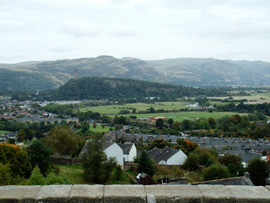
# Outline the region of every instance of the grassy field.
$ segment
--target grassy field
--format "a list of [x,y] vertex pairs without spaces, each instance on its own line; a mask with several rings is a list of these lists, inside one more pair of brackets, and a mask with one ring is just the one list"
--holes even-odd
[[[68,181],[72,184],[90,184],[83,180],[83,170],[82,166],[78,165],[57,165],[60,169],[60,174],[66,177]],[[131,182],[130,178],[124,173],[122,173],[122,176],[120,180],[115,180],[116,172],[116,170],[114,170],[111,174],[110,179],[111,177],[111,182],[110,180],[109,184],[130,184]]]
[[[145,114],[128,114],[124,116],[137,116],[137,118],[145,118],[162,116],[169,118],[167,119],[171,118],[176,121],[181,121],[185,119],[192,119],[207,118],[211,117],[215,119],[217,119],[221,118],[225,116],[229,116],[237,114],[237,113],[233,112],[215,112],[211,113],[207,112],[179,112],[175,113],[163,113]],[[242,114],[238,113],[240,115],[245,115],[247,114]]]
[[0,135],[4,134],[5,133],[10,133],[10,131],[0,131]]
[[[100,133],[104,132],[108,132],[111,127],[110,126],[106,126],[105,125],[104,130],[101,125],[97,125],[96,129],[95,127],[94,129],[92,125],[91,125],[89,130],[93,132],[102,132]],[[112,127],[113,129],[115,128],[113,127]]]
[[[270,93],[268,92],[264,92],[266,93],[251,93],[251,95],[247,96],[233,96],[232,95],[233,99],[238,100],[246,99],[249,101],[245,103],[262,103],[266,102],[269,103],[270,101]],[[207,97],[210,99],[217,98],[215,99],[220,99],[225,100],[223,99],[227,99],[230,97]]]
[[84,112],[88,111],[99,112],[100,114],[107,115],[116,115],[122,110],[129,110],[131,113],[133,109],[136,109],[136,112],[143,111],[145,111],[151,107],[152,107],[157,110],[157,109],[172,110],[177,110],[185,108],[187,104],[190,104],[190,102],[156,102],[155,104],[139,103],[134,103],[122,105],[110,105],[100,106],[81,108],[80,111]]
[[60,174],[65,176],[68,180],[70,183],[75,184],[86,184],[83,179],[83,171],[82,166],[76,165],[57,165],[60,169]]

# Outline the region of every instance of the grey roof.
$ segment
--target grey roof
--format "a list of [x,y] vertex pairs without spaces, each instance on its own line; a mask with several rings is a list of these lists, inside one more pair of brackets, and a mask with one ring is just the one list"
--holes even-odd
[[[87,141],[84,146],[80,153],[79,152],[79,156],[83,156],[81,155],[87,151],[88,144],[88,141]],[[105,142],[103,145],[103,152],[105,150],[113,144],[115,143],[112,142]]]
[[123,153],[125,154],[129,154],[130,151],[133,145],[134,144],[126,144],[118,143],[119,146],[123,149]]
[[114,144],[114,142],[106,142],[108,141],[104,142],[103,147],[103,151],[110,147],[110,146]]
[[179,150],[167,147],[163,148],[165,149],[154,148],[149,152],[149,156],[157,162],[159,163],[159,162],[163,160],[166,161],[179,151]]
[[248,152],[244,152],[241,156],[242,160],[242,162],[247,162],[252,159],[255,158],[261,158],[261,155],[254,153],[253,153],[249,151],[246,151]]

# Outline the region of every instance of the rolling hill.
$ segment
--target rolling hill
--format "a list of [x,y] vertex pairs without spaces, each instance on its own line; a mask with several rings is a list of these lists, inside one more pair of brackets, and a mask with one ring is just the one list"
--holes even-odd
[[183,58],[145,61],[133,58],[126,58],[118,59],[111,56],[100,56],[95,58],[85,58],[38,62],[34,61],[28,62],[24,62],[17,64],[0,64],[0,91],[21,90],[35,90],[56,89],[74,77],[75,69],[78,73],[78,77],[96,77],[127,78],[148,81],[197,87],[210,86],[239,85],[247,85],[249,86],[270,84],[270,63],[257,61],[253,62],[247,61],[242,61],[220,60],[209,58],[210,59]]

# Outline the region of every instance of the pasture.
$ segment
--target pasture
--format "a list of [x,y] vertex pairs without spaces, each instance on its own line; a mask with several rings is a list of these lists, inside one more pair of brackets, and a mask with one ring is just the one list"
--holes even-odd
[[167,117],[167,119],[171,118],[175,121],[182,121],[185,119],[189,119],[193,120],[203,118],[207,119],[210,117],[217,119],[221,118],[225,116],[231,116],[237,114],[241,115],[245,115],[247,114],[243,114],[234,112],[212,112],[214,113],[207,112],[203,112],[189,111],[191,112],[186,112],[166,113],[162,113],[144,114],[128,114],[123,116],[135,116],[138,118],[145,118],[162,116],[163,117]]
[[[254,92],[249,95],[247,96],[232,96],[234,100],[241,100],[245,99],[249,101],[244,103],[248,104],[265,103],[270,103],[270,93],[268,92],[258,93],[254,93]],[[208,97],[208,99],[220,99],[222,100],[227,99],[230,97],[228,96],[226,97]]]
[[117,115],[122,110],[129,110],[132,114],[133,109],[136,109],[136,113],[140,112],[141,111],[145,111],[151,107],[152,107],[156,110],[160,109],[169,110],[178,110],[187,108],[186,105],[188,104],[192,104],[189,102],[157,102],[153,104],[143,103],[132,103],[121,105],[110,105],[98,106],[82,108],[79,110],[83,112],[89,111],[98,112],[103,115]]

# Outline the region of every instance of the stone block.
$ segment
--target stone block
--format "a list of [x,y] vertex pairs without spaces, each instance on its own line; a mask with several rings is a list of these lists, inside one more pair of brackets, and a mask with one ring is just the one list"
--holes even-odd
[[243,202],[247,203],[251,202],[262,203],[269,203],[270,201],[270,192],[267,188],[260,186],[226,186],[224,187],[228,188],[231,193],[235,196],[236,202],[240,202],[243,203]]
[[145,188],[147,195],[147,202],[151,203],[154,202],[169,202],[194,203],[198,203],[203,202],[203,196],[197,186],[187,185],[153,185],[149,186],[145,186]]
[[197,186],[201,192],[203,196],[204,200],[205,203],[221,203],[219,202],[226,203],[234,203],[235,201],[235,199],[231,192],[224,186],[222,185],[199,185]]
[[36,195],[40,189],[42,187],[40,186],[17,186],[13,185],[15,186],[0,186],[0,203],[9,203],[13,202],[28,203],[34,203],[35,201]]
[[71,190],[72,185],[45,185],[47,186],[42,186],[37,194],[36,198],[36,202],[41,203],[56,202],[61,203],[65,203],[69,201],[69,197]]
[[69,199],[70,203],[101,203],[103,202],[104,192],[104,185],[73,185],[71,189],[71,191]]
[[104,202],[117,203],[132,202],[141,203],[145,203],[146,201],[146,194],[144,188],[144,186],[140,185],[106,185],[104,189]]

